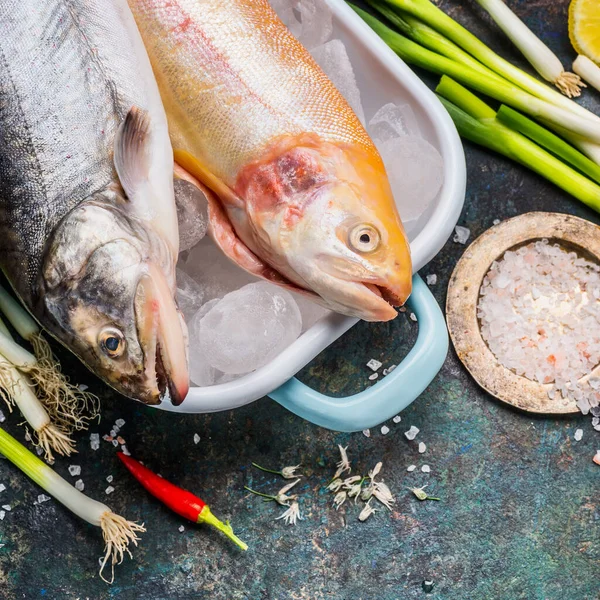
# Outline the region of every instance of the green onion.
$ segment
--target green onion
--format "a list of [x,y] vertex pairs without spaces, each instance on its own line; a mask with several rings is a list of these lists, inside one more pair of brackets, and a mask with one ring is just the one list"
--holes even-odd
[[580,95],[581,78],[576,74],[565,71],[562,64],[558,58],[527,26],[502,0],[477,0],[478,4],[487,11],[499,27],[523,54],[528,61],[543,78],[552,83],[564,94],[570,98]]
[[[111,583],[114,579],[114,565],[123,561],[125,553],[131,554],[128,548],[129,543],[136,545],[139,540],[138,533],[145,531],[144,526],[127,520],[111,511],[109,507],[88,497],[74,487],[38,458],[0,427],[0,452],[43,489],[75,514],[92,525],[100,527],[103,534],[105,545],[105,554],[100,569],[100,575],[104,581]],[[110,581],[104,578],[103,571],[110,558],[113,573]]]
[[[600,120],[594,121],[539,98],[508,82],[504,85],[497,79],[466,67],[462,64],[427,49],[390,29],[374,17],[351,4],[354,9],[402,59],[407,62],[441,75],[445,74],[470,87],[532,116],[543,119],[568,129],[586,138],[600,143]],[[421,4],[421,0],[404,0],[409,3],[414,2]],[[557,93],[560,98],[564,97]]]
[[91,393],[82,391],[70,382],[61,371],[60,366],[36,322],[24,308],[0,285],[0,309],[18,333],[32,345],[34,352],[33,354],[12,340],[10,334],[4,325],[0,329],[0,353],[29,378],[34,385],[38,396],[48,411],[52,420],[65,432],[86,429],[89,421],[97,416],[99,408],[98,399]]
[[585,56],[579,55],[573,64],[574,71],[583,79],[595,88],[595,89],[600,91],[600,67],[594,62]]
[[[518,162],[541,175],[595,210],[600,212],[600,187],[524,136],[508,128],[497,120],[487,117],[491,113],[480,106],[483,102],[466,89],[447,77],[443,77],[436,91],[453,120],[461,136],[485,147],[489,148]],[[474,116],[468,113],[473,110]],[[483,118],[476,116],[485,114]]]
[[600,184],[600,166],[595,163],[556,135],[536,123],[510,108],[506,106],[501,105],[497,113],[497,118],[508,127],[526,136],[576,168],[591,179]]
[[589,111],[510,63],[495,53],[475,36],[447,15],[428,0],[375,0],[379,2],[385,2],[395,10],[409,13],[420,19],[457,44],[482,63],[503,77],[535,96],[555,105],[589,119],[600,121],[598,117]]

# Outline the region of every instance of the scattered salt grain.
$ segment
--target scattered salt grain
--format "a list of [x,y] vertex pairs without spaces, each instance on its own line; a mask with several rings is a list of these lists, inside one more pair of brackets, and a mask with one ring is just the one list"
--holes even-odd
[[110,437],[112,438],[116,438],[118,434],[118,428],[112,428],[110,432]]
[[383,370],[383,376],[386,376],[393,371],[396,367],[396,365],[391,365],[391,366]]
[[373,359],[370,359],[366,365],[369,368],[374,371],[376,371],[381,367],[383,363],[377,360],[372,358]]
[[465,245],[470,236],[470,231],[467,227],[457,226],[455,228],[455,235],[452,241]]
[[426,283],[431,286],[436,284],[437,282],[437,275],[435,274],[430,274],[426,276]]
[[40,446],[37,446],[35,450],[37,455],[40,456],[42,455],[44,451],[43,450]]
[[1,510],[0,511],[0,520],[4,520],[5,515],[5,511]]
[[119,441],[118,443],[117,439],[113,439],[112,442],[113,446],[116,447],[119,445]]
[[6,505],[2,505],[2,509],[4,509],[6,511],[10,512],[11,510],[11,506],[7,504]]
[[497,225],[500,224],[501,220],[499,219],[494,219],[493,221],[493,225]]
[[81,467],[78,465],[70,465],[68,468],[69,474],[74,477],[80,475],[81,473]]
[[2,492],[6,490],[6,486],[4,484],[0,484],[0,492]]
[[109,495],[114,492],[115,488],[112,486],[108,486],[105,490],[105,494],[108,495]]
[[388,434],[390,430],[389,427],[388,427],[384,425],[384,426],[381,427],[381,431],[382,435],[386,435]]
[[85,487],[84,483],[81,478],[75,482],[75,488],[79,491],[83,491]]
[[125,439],[121,436],[117,436],[116,440],[118,444],[125,444]]
[[108,483],[112,483],[114,478],[112,477],[114,476],[110,475],[106,477],[106,480]]
[[50,500],[52,498],[51,497],[44,494],[39,494],[37,498],[37,501],[33,504],[41,504]]
[[377,373],[373,373],[367,378],[372,381],[376,380],[379,376],[379,374]]
[[408,440],[414,440],[420,430],[416,427],[415,426],[411,426],[409,430],[405,432],[405,435]]
[[124,443],[121,447],[121,450],[125,456],[131,456],[131,454],[128,449],[126,445]]
[[415,322],[417,321],[417,318],[415,314],[411,312],[409,316],[410,319]]
[[396,424],[401,422],[401,416],[399,415],[397,415],[392,418],[393,422],[396,423]]
[[410,472],[411,472],[415,471],[416,467],[416,465],[411,465],[407,467],[407,471]]
[[196,432],[193,437],[194,444],[196,444],[197,445],[200,441],[201,438],[200,437]]
[[115,426],[120,429],[124,426],[126,422],[124,419],[120,418],[121,419],[117,419],[115,423]]
[[85,384],[80,384],[76,387],[78,387],[79,391],[84,392],[90,387]]
[[362,431],[362,432],[365,437],[370,438],[371,436],[371,434],[370,429],[366,429]]
[[25,441],[30,442],[32,442],[32,438],[28,430],[27,430],[24,437]]
[[2,423],[7,419],[1,409],[0,411],[0,423]]
[[179,532],[183,533],[185,531],[185,527],[182,525],[178,528]]
[[424,473],[430,473],[431,470],[429,465],[426,464],[421,467],[421,471]]
[[577,429],[575,432],[574,437],[575,441],[579,441],[582,439],[583,435],[583,430],[581,429]]
[[90,445],[91,449],[95,451],[99,449],[100,445],[99,440],[100,442],[100,438],[98,433],[93,433],[91,434],[90,435]]
[[425,443],[421,442],[420,441],[418,448],[418,452],[421,454],[425,453],[425,452],[427,448]]

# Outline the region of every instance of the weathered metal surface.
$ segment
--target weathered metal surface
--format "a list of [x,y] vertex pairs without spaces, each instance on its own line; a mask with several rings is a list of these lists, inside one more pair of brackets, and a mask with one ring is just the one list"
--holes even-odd
[[[530,212],[507,220],[489,229],[476,239],[463,254],[451,275],[447,293],[446,314],[448,329],[456,352],[462,363],[481,386],[496,398],[523,410],[535,413],[550,414],[567,414],[580,412],[573,399],[563,399],[559,393],[552,399],[547,395],[553,384],[541,384],[519,375],[499,363],[482,337],[477,311],[482,283],[494,261],[500,260],[507,251],[539,239],[547,239],[571,248],[580,254],[600,263],[600,227],[586,220],[566,214],[542,212]],[[581,380],[586,381],[600,373],[600,365]]]
[[[590,460],[600,445],[587,417],[556,418],[526,415],[498,402],[481,390],[451,353],[439,376],[386,435],[338,434],[309,425],[267,399],[230,413],[199,416],[174,416],[135,404],[107,391],[67,356],[63,366],[103,396],[103,420],[91,430],[107,434],[117,417],[127,420],[122,432],[133,455],[180,484],[201,494],[221,517],[229,518],[251,549],[243,555],[216,533],[183,521],[159,505],[131,480],[106,441],[96,453],[90,450],[87,434],[78,437],[78,456],[57,462],[56,469],[68,478],[67,465],[80,464],[87,494],[108,502],[115,511],[145,522],[148,530],[133,557],[117,567],[115,585],[107,586],[96,575],[102,543],[99,531],[72,516],[53,501],[33,506],[40,490],[4,461],[0,460],[0,480],[9,488],[0,494],[0,503],[13,506],[0,526],[0,599],[180,600],[387,600],[433,598],[443,600],[596,600],[599,591],[600,551],[598,492],[599,467]],[[542,179],[503,158],[467,145],[468,197],[460,223],[471,229],[472,240],[499,219],[534,210],[565,212],[599,222],[597,215]],[[417,326],[403,314],[393,323],[356,326],[302,372],[302,379],[328,393],[346,395],[369,385],[366,360],[377,357],[387,366],[401,359]],[[383,477],[399,498],[392,513],[382,508],[363,525],[357,521],[358,508],[346,505],[336,512],[322,486],[333,472],[337,443],[346,444],[357,473],[384,461]],[[252,460],[271,467],[303,463],[306,475],[299,487],[305,520],[293,529],[273,520],[282,510],[242,493],[244,484],[263,490],[278,490],[278,479],[249,468]],[[566,61],[574,57],[566,35],[566,0],[522,0],[510,3]],[[517,54],[476,13],[472,4],[446,0],[440,5],[513,60]],[[449,276],[465,248],[451,241],[422,274],[437,273],[439,282],[431,288],[443,307]],[[443,501],[420,503],[406,487],[425,484]],[[428,448],[423,456],[402,433],[415,424]],[[15,414],[4,425],[21,439],[24,433]],[[431,464],[431,474],[405,472],[407,465]],[[583,102],[600,109],[599,95],[586,91]],[[434,591],[427,596],[420,585],[426,577],[435,581]],[[105,497],[106,476],[113,474],[115,493]],[[574,443],[573,433],[580,426],[584,431],[583,440]],[[192,441],[196,432],[203,438],[197,446]]]

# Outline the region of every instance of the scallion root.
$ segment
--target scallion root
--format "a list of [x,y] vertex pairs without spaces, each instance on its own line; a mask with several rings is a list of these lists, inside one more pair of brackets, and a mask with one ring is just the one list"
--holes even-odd
[[[114,565],[119,564],[123,561],[125,552],[132,558],[131,552],[128,547],[131,542],[137,546],[139,539],[137,532],[146,532],[145,526],[137,523],[126,520],[125,518],[110,511],[105,511],[100,518],[100,525],[105,543],[105,555],[100,567],[99,576],[107,583],[113,583],[114,579]],[[110,557],[111,561],[111,575],[110,580],[104,577],[103,571]]]
[[62,456],[69,456],[77,451],[74,446],[74,442],[69,435],[53,424],[49,423],[40,430],[35,432],[38,442],[33,444],[40,446],[44,452],[46,460],[51,462],[54,461],[53,451]]
[[7,405],[9,412],[12,412],[14,404],[13,396],[15,385],[14,370],[14,366],[6,361],[0,361],[0,397]]
[[555,85],[562,93],[570,98],[581,96],[581,87],[587,87],[579,75],[568,71],[563,71],[558,78],[554,81]]
[[94,394],[81,390],[76,386],[70,383],[67,377],[62,373],[58,360],[54,357],[50,345],[40,332],[30,336],[29,341],[32,345],[37,361],[36,365],[27,371],[35,386],[40,399],[48,411],[51,418],[67,432],[77,431],[87,429],[88,423],[99,415],[99,400]]

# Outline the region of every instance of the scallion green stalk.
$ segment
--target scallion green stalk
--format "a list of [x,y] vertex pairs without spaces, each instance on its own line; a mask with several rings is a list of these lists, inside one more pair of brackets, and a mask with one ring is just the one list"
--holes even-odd
[[501,105],[497,113],[497,118],[508,127],[526,136],[576,168],[595,182],[600,184],[600,166],[595,163],[562,139],[548,130],[509,107]]
[[546,80],[552,83],[564,94],[570,98],[580,95],[581,78],[576,74],[566,71],[558,58],[502,0],[476,0],[480,6],[485,9],[500,28],[521,52],[538,73]]
[[573,69],[581,78],[591,85],[597,90],[600,91],[600,67],[594,62],[587,57],[580,54],[573,63]]
[[482,63],[509,81],[535,96],[557,106],[579,115],[584,118],[600,121],[597,116],[512,64],[495,53],[474,35],[450,17],[428,0],[375,0],[379,2],[384,2],[395,10],[409,13],[423,21],[454,42]]
[[354,9],[402,59],[409,63],[441,75],[445,74],[482,93],[498,100],[536,118],[541,118],[570,130],[574,133],[600,143],[600,120],[594,121],[534,96],[509,82],[502,84],[495,78],[491,78],[480,72],[474,71],[460,63],[422,47],[404,36],[392,30],[377,19],[359,8],[351,5]]
[[[60,476],[51,468],[33,454],[0,427],[0,452],[39,486],[79,517],[91,524],[101,528],[105,544],[105,555],[100,570],[100,577],[111,584],[114,579],[114,565],[123,561],[125,553],[131,554],[128,548],[129,543],[136,545],[139,540],[138,533],[145,531],[144,526],[127,520],[111,511],[109,507],[86,496]],[[103,571],[110,558],[113,571],[113,575],[110,580],[104,578]]]
[[[442,87],[436,88],[440,99],[450,114],[461,136],[485,147],[489,148],[518,162],[541,175],[595,210],[600,212],[600,187],[572,168],[524,136],[508,128],[497,120],[486,117],[481,119],[467,113],[481,101],[457,83],[445,78]],[[442,93],[450,96],[451,100],[445,97]],[[479,113],[480,107],[475,114]]]

